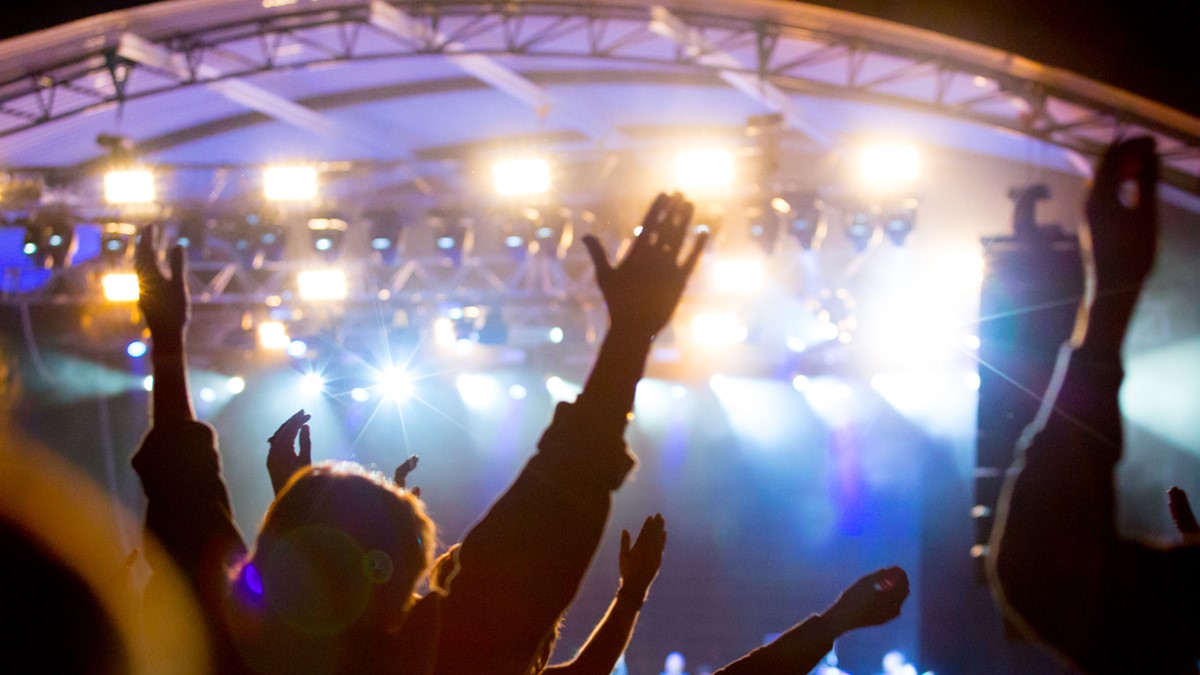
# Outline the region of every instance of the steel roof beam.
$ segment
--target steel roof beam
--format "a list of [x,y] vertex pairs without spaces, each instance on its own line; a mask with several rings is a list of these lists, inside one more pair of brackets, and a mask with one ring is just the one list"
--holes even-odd
[[650,30],[659,35],[678,44],[701,65],[716,69],[720,78],[729,85],[761,103],[770,111],[781,115],[790,127],[803,133],[815,142],[823,146],[833,145],[831,139],[823,132],[806,120],[790,96],[771,83],[745,72],[746,68],[736,57],[715,47],[697,30],[689,26],[664,6],[652,6],[651,12]]

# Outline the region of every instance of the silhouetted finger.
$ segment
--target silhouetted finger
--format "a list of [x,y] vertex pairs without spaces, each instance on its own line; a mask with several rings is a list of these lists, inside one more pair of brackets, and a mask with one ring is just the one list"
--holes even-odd
[[304,465],[312,465],[311,455],[312,446],[311,439],[311,431],[308,424],[304,424],[299,431],[299,458]]
[[672,204],[673,198],[664,193],[659,193],[643,220],[641,231],[637,238],[637,242],[646,242],[653,243],[657,241],[661,224]]
[[154,243],[154,225],[149,225],[143,228],[135,249],[135,270],[142,279],[149,281],[153,277],[161,278],[161,272],[157,265]]
[[608,260],[607,255],[602,245],[597,238],[591,235],[587,235],[582,239],[586,249],[593,263],[597,279],[602,279],[606,277],[612,268]]
[[626,555],[630,551],[631,545],[631,538],[630,533],[626,530],[622,530],[620,551],[622,555]]
[[185,269],[186,261],[183,247],[176,245],[171,248],[169,256],[169,263],[172,275],[171,282],[182,285],[185,279]]
[[709,232],[702,232],[697,235],[693,241],[691,250],[685,259],[682,268],[685,280],[690,276],[699,259],[705,248],[709,236]]
[[1190,506],[1190,502],[1186,492],[1178,487],[1172,487],[1168,492],[1170,514],[1179,532],[1183,534],[1200,534],[1200,523],[1198,523],[1194,513]]

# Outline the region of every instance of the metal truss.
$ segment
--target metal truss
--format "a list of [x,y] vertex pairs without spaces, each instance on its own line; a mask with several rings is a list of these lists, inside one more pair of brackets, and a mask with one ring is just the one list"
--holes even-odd
[[332,63],[436,54],[458,59],[473,55],[597,59],[660,65],[667,73],[708,73],[747,91],[755,81],[762,85],[759,101],[779,100],[777,93],[849,99],[939,114],[1037,138],[1065,149],[1083,174],[1091,170],[1088,164],[1112,139],[1143,132],[1157,137],[1167,182],[1187,192],[1200,195],[1200,120],[1088,79],[1004,53],[926,32],[806,5],[753,6],[709,4],[710,12],[672,11],[667,14],[678,34],[673,37],[662,30],[663,9],[621,2],[440,2],[392,2],[414,23],[404,37],[373,24],[370,2],[317,9],[307,4],[265,11],[245,20],[165,35],[142,35],[169,54],[170,67],[156,67],[150,58],[139,62],[123,57],[114,41],[74,59],[0,84],[0,140],[46,123],[184,87],[206,86],[280,69],[305,68]]

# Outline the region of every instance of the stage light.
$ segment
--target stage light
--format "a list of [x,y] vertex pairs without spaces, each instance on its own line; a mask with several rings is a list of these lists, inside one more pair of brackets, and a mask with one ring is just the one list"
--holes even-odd
[[807,342],[803,339],[795,336],[786,337],[785,346],[791,351],[795,353],[800,353],[806,351],[808,347]]
[[843,209],[843,231],[858,252],[865,252],[874,240],[876,231],[875,219],[869,209],[853,206]]
[[508,393],[511,399],[516,400],[524,400],[526,397],[528,392],[524,386],[517,384],[509,386]]
[[554,402],[569,401],[573,400],[581,393],[582,389],[579,385],[565,381],[564,379],[558,376],[551,376],[546,379],[546,388],[551,397]]
[[154,176],[151,171],[144,169],[129,169],[125,170],[113,170],[106,173],[103,180],[105,200],[108,204],[118,205],[131,204],[149,204],[155,202],[156,194]]
[[918,204],[915,199],[905,199],[902,203],[884,212],[880,219],[883,232],[896,246],[903,246],[907,238],[915,228],[916,211]]
[[143,378],[142,382],[142,386],[145,391],[149,392],[153,390],[154,379],[152,375],[148,375]]
[[562,328],[554,325],[548,332],[549,341],[554,344],[559,344],[563,342],[564,338],[564,332]]
[[777,203],[778,197],[759,207],[747,209],[749,219],[748,232],[750,239],[758,245],[765,254],[769,255],[773,252],[778,241],[781,227],[782,216],[776,207],[782,205]]
[[813,192],[795,192],[772,200],[773,209],[780,212],[787,223],[788,234],[796,238],[802,249],[811,250],[819,248],[826,232],[825,222],[822,217],[825,205]]
[[188,260],[197,261],[203,260],[207,253],[208,233],[208,223],[203,214],[195,211],[186,211],[180,216],[177,228],[175,244],[186,249]]
[[302,300],[309,301],[323,301],[340,300],[346,298],[348,294],[347,283],[345,275],[341,270],[308,270],[300,272],[297,277],[299,294]]
[[316,396],[324,391],[325,383],[323,378],[315,372],[311,372],[304,375],[301,381],[301,390],[307,396]]
[[920,175],[920,156],[916,146],[900,143],[879,143],[865,146],[860,149],[857,156],[857,173],[864,187],[874,190],[889,190],[908,184],[915,180]]
[[101,236],[101,257],[110,264],[117,264],[130,257],[133,249],[133,244],[139,229],[134,225],[127,223],[111,222],[103,225]]
[[70,265],[77,248],[77,239],[74,224],[74,217],[66,205],[56,204],[41,208],[26,226],[23,251],[32,258],[37,266],[46,269],[66,267]]
[[287,349],[290,343],[284,323],[277,321],[266,321],[259,324],[257,330],[258,344],[263,349],[275,351]]
[[140,291],[137,275],[132,273],[109,273],[102,276],[101,281],[105,297],[110,302],[134,302],[138,300]]
[[463,216],[453,213],[438,213],[430,215],[430,222],[434,235],[435,246],[440,254],[444,256],[457,266],[461,264],[463,256],[469,253],[472,247],[473,239],[470,228],[471,221]]
[[797,392],[804,393],[809,389],[811,383],[808,377],[804,375],[795,375],[792,380],[792,386]]
[[671,387],[670,392],[672,397],[676,400],[683,400],[687,395],[687,387],[677,384]]
[[367,389],[360,387],[356,387],[351,390],[350,395],[351,399],[359,403],[363,403],[369,400],[369,393]]
[[242,393],[244,391],[246,384],[244,378],[238,376],[234,376],[229,378],[226,384],[226,389],[230,394],[235,395]]
[[136,358],[140,358],[147,353],[147,345],[143,342],[139,340],[136,340],[129,343],[126,350],[129,357]]
[[693,340],[698,343],[708,345],[728,345],[744,341],[748,335],[747,329],[741,322],[736,313],[730,312],[712,312],[693,315],[691,324]]
[[381,372],[378,379],[381,392],[385,397],[400,400],[405,400],[410,397],[413,392],[413,385],[411,380],[404,370],[399,368],[394,368]]
[[401,234],[403,230],[404,222],[399,213],[390,209],[377,209],[365,212],[364,217],[370,224],[368,236],[370,249],[377,255],[383,264],[391,266],[396,264],[399,252]]
[[962,343],[965,348],[972,351],[975,351],[979,349],[981,345],[981,341],[978,335],[967,335],[962,338]]
[[545,159],[535,158],[499,160],[493,166],[492,174],[495,191],[501,196],[540,195],[549,191],[551,181],[549,164]]
[[315,199],[318,193],[318,177],[316,168],[311,166],[273,166],[265,168],[263,175],[264,196],[267,200],[276,201],[307,201]]
[[310,218],[307,224],[311,239],[312,245],[316,252],[326,260],[332,260],[340,253],[341,247],[347,228],[347,222],[339,217]]
[[209,387],[200,388],[199,397],[202,401],[210,403],[216,401],[216,391]]
[[969,372],[964,377],[964,386],[970,390],[977,391],[980,389],[981,379],[978,372]]
[[764,288],[766,281],[765,263],[760,259],[747,258],[741,259],[721,259],[714,262],[711,268],[711,278],[713,285],[717,291],[727,293],[755,293],[760,291]]
[[734,172],[734,163],[732,155],[729,151],[718,149],[698,149],[681,152],[676,158],[675,166],[677,184],[682,188],[689,190],[715,189],[727,187],[733,182]]
[[[288,342],[286,348],[288,355],[294,358],[302,358],[307,354],[308,348],[307,344],[302,340],[295,339]],[[286,339],[286,334],[283,338]]]

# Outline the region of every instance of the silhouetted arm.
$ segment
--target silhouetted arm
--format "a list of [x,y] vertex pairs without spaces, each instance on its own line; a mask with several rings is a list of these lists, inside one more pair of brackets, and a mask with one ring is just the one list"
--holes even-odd
[[665,524],[660,514],[646,519],[635,544],[631,545],[629,532],[623,530],[620,555],[621,585],[604,617],[573,661],[544,669],[542,673],[561,675],[609,675],[629,643],[640,611],[652,583],[658,572],[666,539]]
[[183,250],[177,246],[170,251],[170,278],[164,276],[158,264],[154,241],[154,226],[149,226],[143,230],[136,247],[135,264],[140,286],[139,307],[150,331],[152,343],[151,353],[154,381],[152,396],[152,418],[154,426],[164,426],[195,419],[187,385],[185,344],[185,331],[189,310],[185,278],[185,266]]
[[652,336],[670,319],[703,242],[702,238],[682,265],[677,262],[693,209],[682,197],[662,195],[649,210],[641,234],[622,263],[613,268],[595,240],[585,240],[597,267],[597,281],[609,306],[611,327],[583,392],[575,403],[560,403],[534,455],[513,484],[465,538],[457,558],[459,566],[443,608],[443,628],[437,673],[524,672],[576,593],[601,538],[611,504],[611,497],[635,463],[622,438]]
[[875,572],[860,579],[845,589],[836,601],[821,615],[814,615],[794,626],[768,645],[759,648],[719,670],[716,675],[790,675],[807,672],[816,666],[832,648],[836,638],[851,630],[885,623],[897,617],[909,591],[908,578],[902,569],[895,567]]

